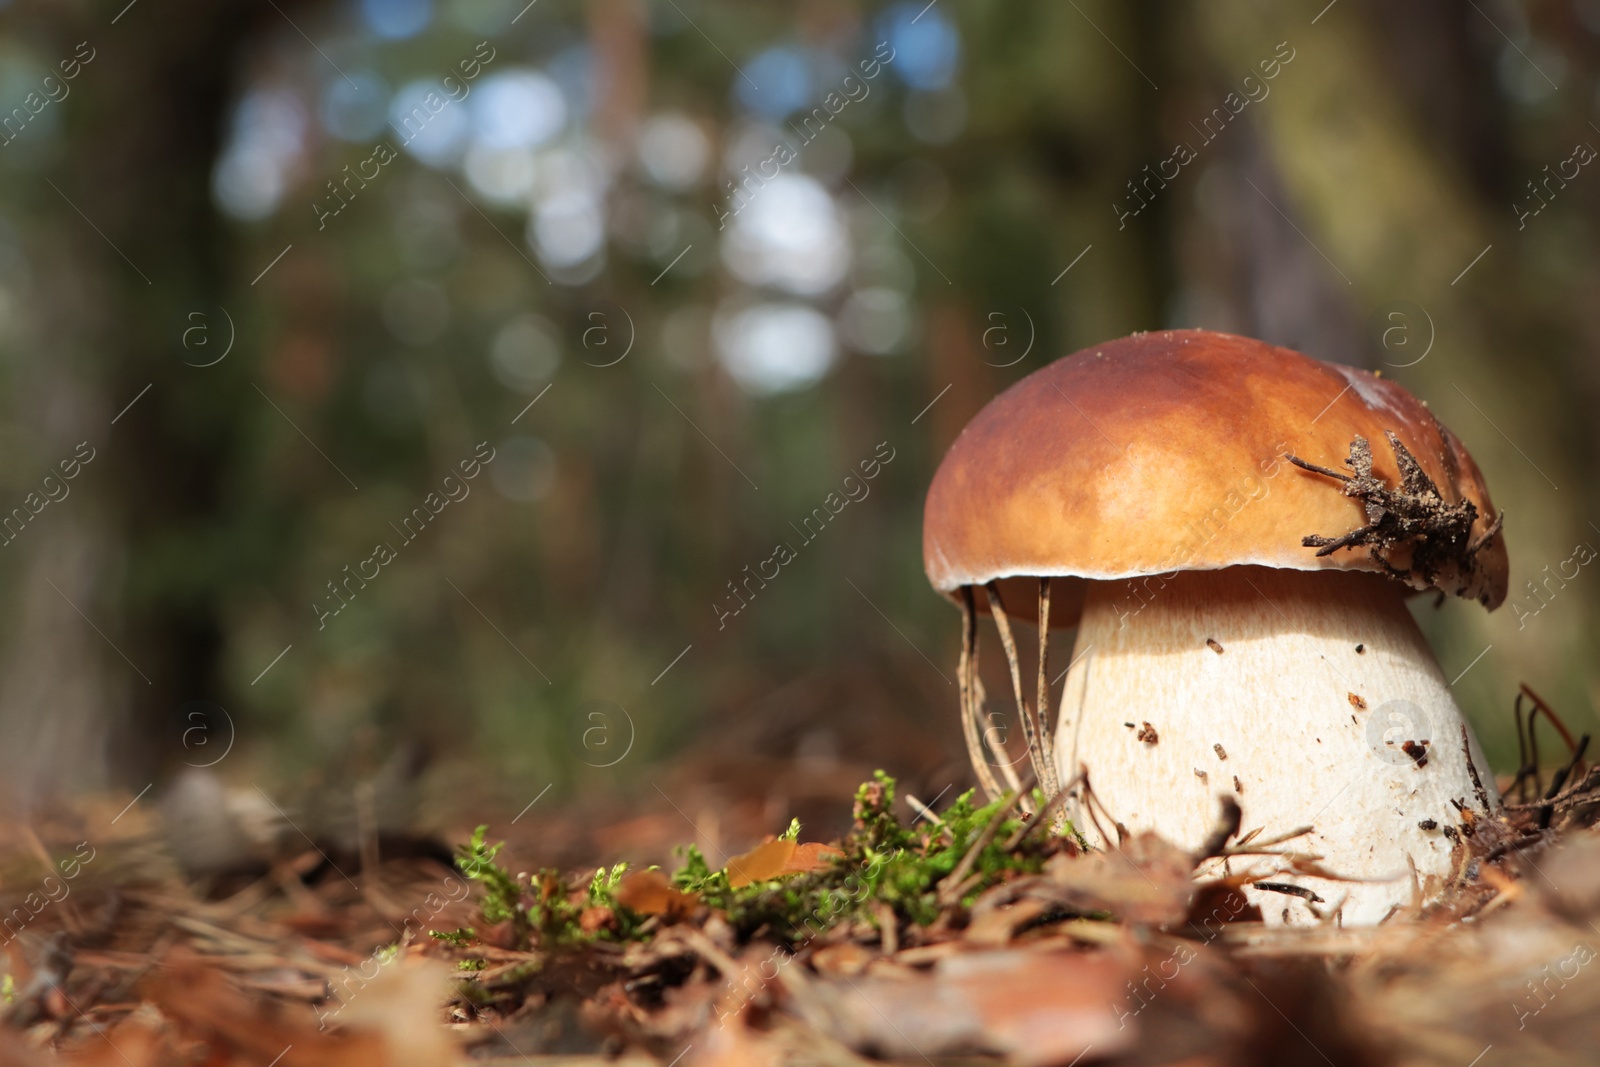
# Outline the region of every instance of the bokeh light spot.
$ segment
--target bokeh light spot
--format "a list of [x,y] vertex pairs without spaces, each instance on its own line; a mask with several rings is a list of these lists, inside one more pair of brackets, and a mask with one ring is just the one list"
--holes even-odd
[[735,310],[720,311],[713,324],[713,335],[721,364],[740,387],[755,395],[772,395],[803,389],[821,379],[835,362],[837,352],[832,325],[826,316],[804,304],[760,303]]

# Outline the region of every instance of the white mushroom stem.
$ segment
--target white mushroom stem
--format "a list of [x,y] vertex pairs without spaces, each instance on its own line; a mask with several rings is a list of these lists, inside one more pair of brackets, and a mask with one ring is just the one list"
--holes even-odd
[[[1310,923],[1340,907],[1345,924],[1377,923],[1393,910],[1428,900],[1455,872],[1465,808],[1478,817],[1499,808],[1485,761],[1451,696],[1441,670],[1405,604],[1407,589],[1378,575],[1238,567],[1125,582],[1090,582],[1056,730],[1056,759],[1062,780],[1086,766],[1104,833],[1152,831],[1183,847],[1197,850],[1218,825],[1220,796],[1232,796],[1243,810],[1239,837],[1258,829],[1261,841],[1309,825],[1315,829],[1283,847],[1320,856],[1321,867],[1353,882],[1295,874],[1282,856],[1228,857],[1226,870],[1311,890],[1322,902],[1250,886],[1246,893],[1270,922]],[[1073,823],[1096,843],[1102,843],[1086,805],[1077,803]]]

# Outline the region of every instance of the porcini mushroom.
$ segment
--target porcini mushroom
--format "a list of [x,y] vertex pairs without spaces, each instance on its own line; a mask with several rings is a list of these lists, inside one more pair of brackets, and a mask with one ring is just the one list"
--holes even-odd
[[[1093,841],[1146,829],[1196,851],[1216,828],[1221,793],[1242,807],[1241,835],[1259,829],[1258,841],[1312,826],[1289,845],[1339,878],[1312,877],[1279,856],[1231,856],[1228,871],[1253,875],[1247,894],[1270,921],[1311,922],[1337,909],[1345,923],[1376,922],[1453,875],[1463,821],[1498,810],[1487,765],[1405,600],[1419,589],[1459,595],[1493,610],[1506,597],[1507,561],[1499,520],[1479,471],[1461,443],[1416,398],[1392,380],[1242,337],[1184,329],[1137,335],[1081,351],[1038,370],[994,399],[964,429],[938,468],[925,503],[924,560],[931,583],[960,604],[964,617],[960,684],[963,725],[978,779],[992,793],[1004,753],[986,752],[977,665],[979,613],[991,613],[1008,657],[1017,705],[1039,783],[1047,794],[1087,772],[1067,800],[1076,827]],[[1047,628],[1077,626],[1056,724],[1048,721]],[[1011,620],[1040,621],[1037,696],[1029,705]]]

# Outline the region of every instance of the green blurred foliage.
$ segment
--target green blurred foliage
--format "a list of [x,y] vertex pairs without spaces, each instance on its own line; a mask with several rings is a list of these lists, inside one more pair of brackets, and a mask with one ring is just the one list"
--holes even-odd
[[[784,687],[825,676],[843,686],[806,728],[766,736],[763,757],[829,750],[866,767],[913,759],[906,732],[929,732],[960,775],[953,686],[957,618],[921,578],[919,508],[933,467],[962,424],[995,392],[1054,357],[1131,330],[1187,325],[1230,329],[1387,372],[1426,398],[1472,448],[1506,512],[1515,591],[1599,532],[1585,458],[1595,451],[1598,178],[1585,171],[1519,230],[1513,203],[1579,140],[1592,142],[1600,12],[1587,0],[1468,5],[1153,3],[867,5],[841,0],[775,5],[629,0],[366,4],[386,18],[428,17],[411,37],[385,40],[358,4],[124,10],[18,1],[0,11],[0,106],[9,107],[83,38],[99,50],[61,101],[0,150],[0,330],[4,499],[18,499],[84,438],[107,454],[0,559],[7,594],[0,721],[23,791],[166,776],[192,761],[171,714],[196,698],[229,708],[240,752],[218,772],[327,780],[450,765],[449,786],[508,800],[554,781],[558,796],[649,792],[649,765],[708,745]],[[437,81],[484,40],[496,51],[469,97],[437,121],[476,115],[489,80],[516,69],[554,78],[569,112],[558,133],[518,157],[537,174],[525,189],[495,199],[454,158],[433,167],[403,152],[319,229],[315,204],[393,128],[338,141],[321,117],[328,95],[358,78]],[[830,204],[849,264],[811,292],[741,276],[718,221],[742,136],[767,146],[868,56],[898,17],[900,53],[789,171]],[[1490,649],[1456,689],[1502,768],[1508,764],[1510,694],[1527,679],[1582,730],[1593,724],[1595,576],[1582,571],[1536,617],[1457,604],[1421,612],[1449,675]],[[728,373],[730,321],[754,301],[811,309],[835,326],[836,359],[801,387],[764,394]],[[1170,151],[1283,41],[1296,58],[1137,218],[1118,224],[1130,183]],[[599,211],[605,238],[577,268],[560,268],[529,234],[558,193]],[[708,152],[701,172],[674,186],[649,175],[640,134],[666,113],[692,121]],[[774,48],[808,69],[802,105],[761,125],[740,87]],[[883,441],[896,457],[810,544],[792,532]],[[394,530],[483,441],[496,457],[411,543]],[[931,25],[960,41],[943,88],[913,89],[905,65]],[[721,627],[717,604],[785,539],[798,557]],[[836,325],[862,306],[904,310],[904,329],[871,355]],[[329,587],[385,541],[397,556],[319,627]],[[255,208],[224,211],[228,153],[240,153]],[[812,236],[778,235],[768,268],[801,267]],[[885,704],[888,728],[857,738],[850,723]],[[779,363],[806,346],[787,320]],[[153,388],[114,426],[109,420],[148,382]]]

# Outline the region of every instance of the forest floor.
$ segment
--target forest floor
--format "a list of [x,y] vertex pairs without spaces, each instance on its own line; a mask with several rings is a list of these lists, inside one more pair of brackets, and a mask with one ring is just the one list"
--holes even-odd
[[[1052,830],[1052,809],[1026,817],[1010,798],[981,806],[963,797],[935,815],[912,807],[881,774],[857,791],[852,830],[832,843],[806,842],[800,826],[715,866],[689,845],[672,866],[522,872],[480,832],[469,841],[349,855],[307,839],[249,875],[195,880],[149,863],[150,828],[74,848],[76,826],[7,827],[0,853],[5,918],[0,1065],[205,1065],[427,1067],[492,1059],[554,1067],[912,1063],[1050,1065],[1421,1064],[1478,1067],[1595,1062],[1600,1037],[1600,909],[1600,768],[1487,819],[1462,819],[1467,858],[1439,899],[1369,928],[1267,926],[1238,892],[1241,877],[1194,878],[1202,859],[1144,835],[1097,853]],[[1236,809],[1204,851],[1210,857],[1292,851],[1292,842],[1239,840]]]

